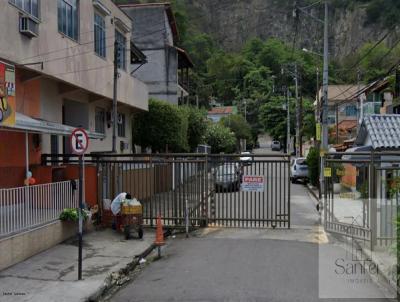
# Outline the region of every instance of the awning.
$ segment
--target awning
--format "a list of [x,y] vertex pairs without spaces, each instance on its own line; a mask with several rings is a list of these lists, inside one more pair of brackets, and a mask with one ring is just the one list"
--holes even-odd
[[[41,119],[33,118],[17,112],[16,115],[16,122],[14,126],[6,127],[0,127],[0,129],[14,130],[27,132],[34,133],[42,133],[55,135],[70,136],[75,127],[70,126],[58,123],[48,121]],[[89,138],[94,139],[104,139],[106,135],[94,132],[87,131]]]

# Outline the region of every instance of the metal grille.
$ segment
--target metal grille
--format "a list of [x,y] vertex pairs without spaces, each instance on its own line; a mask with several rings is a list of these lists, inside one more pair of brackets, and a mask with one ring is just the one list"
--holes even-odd
[[349,152],[347,153],[336,153],[327,155],[324,164],[329,176],[325,178],[325,191],[324,224],[327,231],[367,242],[369,242],[371,250],[378,246],[389,246],[397,240],[397,234],[396,219],[399,214],[400,168],[400,153],[375,152]]
[[4,189],[0,189],[0,237],[7,236],[57,220],[59,216],[64,208],[75,208],[78,206],[77,202],[78,190],[74,190],[71,181],[65,181],[54,183],[16,188]]
[[[290,228],[290,158],[283,156],[258,154],[241,160],[239,155],[175,154],[155,154],[113,155],[102,154],[85,157],[85,163],[96,164],[98,168],[99,190],[99,203],[113,200],[120,192],[128,192],[142,203],[144,211],[144,224],[154,226],[158,215],[162,216],[163,224],[167,226],[184,226],[187,216],[191,226],[234,227],[259,228]],[[246,182],[249,178],[262,179],[262,183],[253,188]],[[57,162],[62,162],[67,156],[71,164],[77,160],[71,156],[65,155]],[[54,155],[44,155],[44,159],[55,162]]]
[[[287,158],[281,158],[269,155],[252,155],[251,160],[242,161],[235,156],[226,156],[222,157],[218,156],[211,157],[212,164],[211,175],[211,195],[209,217],[209,225],[219,227],[235,227],[258,228],[268,227],[277,228],[290,228],[290,160]],[[246,191],[244,181],[247,176],[262,177],[263,181],[262,187],[256,190]],[[231,175],[232,167],[238,169],[238,176],[236,179],[230,176],[225,180],[223,175]]]

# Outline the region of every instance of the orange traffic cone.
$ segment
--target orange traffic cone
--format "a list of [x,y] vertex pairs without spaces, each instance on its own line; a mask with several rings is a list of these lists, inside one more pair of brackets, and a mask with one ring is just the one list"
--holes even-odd
[[165,244],[163,230],[161,219],[161,216],[159,215],[157,216],[156,227],[156,234],[155,245],[160,246],[164,245]]

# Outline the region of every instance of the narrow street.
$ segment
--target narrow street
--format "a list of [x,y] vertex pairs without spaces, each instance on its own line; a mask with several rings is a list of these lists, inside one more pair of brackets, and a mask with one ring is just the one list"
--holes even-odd
[[[318,288],[324,280],[320,275],[322,270],[329,269],[329,258],[327,253],[319,254],[321,245],[329,245],[331,250],[338,252],[341,248],[339,244],[329,242],[327,235],[319,227],[319,215],[315,209],[315,203],[304,186],[300,184],[292,185],[291,197],[292,207],[292,226],[290,230],[218,228],[212,228],[196,232],[188,239],[178,237],[170,240],[163,250],[163,258],[147,266],[136,280],[119,291],[110,301],[253,301],[320,301],[321,293]],[[365,301],[367,297],[384,297],[383,290],[371,283],[360,286],[366,296],[358,301]],[[323,293],[330,297],[353,297],[354,293],[351,285],[341,293],[340,284],[335,285],[332,278],[332,284],[328,284],[334,293]],[[355,300],[332,299],[327,301],[357,301]],[[391,301],[384,299],[376,299],[370,301]],[[270,152],[270,149],[261,149],[260,152]]]

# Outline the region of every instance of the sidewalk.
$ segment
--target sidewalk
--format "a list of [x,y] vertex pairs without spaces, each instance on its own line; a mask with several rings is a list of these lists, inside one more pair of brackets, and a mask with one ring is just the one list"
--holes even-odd
[[[380,275],[384,278],[383,282],[387,283],[395,290],[399,290],[396,285],[396,267],[397,261],[395,253],[391,252],[391,246],[383,247],[376,246],[372,253],[365,245],[361,245],[363,253],[371,258],[372,262],[378,266]],[[363,204],[361,200],[346,198],[346,195],[335,194],[335,205],[334,216],[337,221],[350,224],[355,222],[360,225],[362,225],[362,218]],[[315,187],[308,186],[309,191],[312,191],[313,197],[317,196],[318,192]],[[380,226],[379,217],[376,225]],[[349,242],[345,240],[342,242]]]
[[54,247],[12,267],[0,272],[0,301],[9,302],[21,301],[60,302],[72,302],[85,301],[101,289],[107,276],[111,273],[123,268],[133,261],[135,256],[142,253],[151,246],[154,240],[154,232],[146,229],[143,240],[132,239],[125,241],[123,235],[108,229],[91,233],[84,235],[83,256],[83,281],[77,281],[78,274],[77,269],[78,247],[76,239],[70,240]]

